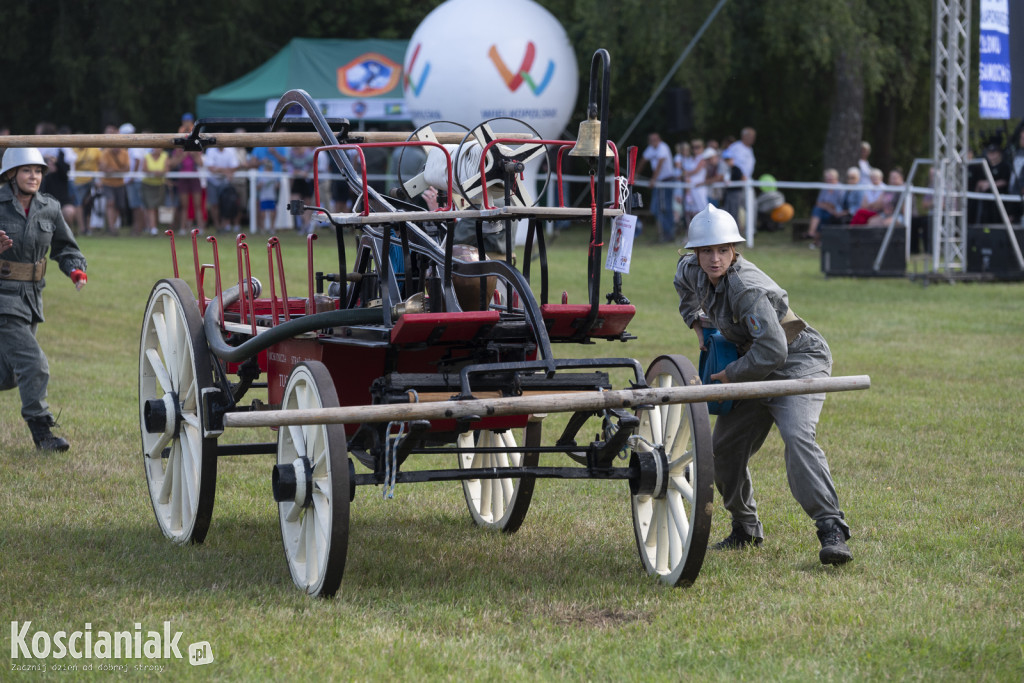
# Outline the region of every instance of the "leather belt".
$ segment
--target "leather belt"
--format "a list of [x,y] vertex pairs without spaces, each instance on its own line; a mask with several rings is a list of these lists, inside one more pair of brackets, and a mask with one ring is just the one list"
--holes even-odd
[[43,279],[46,269],[47,262],[45,258],[37,262],[31,263],[15,262],[0,260],[0,280],[11,280],[29,282],[37,282]]

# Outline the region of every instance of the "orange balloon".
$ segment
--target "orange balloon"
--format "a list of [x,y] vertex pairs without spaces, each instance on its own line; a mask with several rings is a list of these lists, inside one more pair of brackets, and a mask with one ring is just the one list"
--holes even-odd
[[779,223],[784,223],[790,221],[794,215],[794,210],[791,204],[787,203],[784,203],[772,210],[770,216],[772,221]]

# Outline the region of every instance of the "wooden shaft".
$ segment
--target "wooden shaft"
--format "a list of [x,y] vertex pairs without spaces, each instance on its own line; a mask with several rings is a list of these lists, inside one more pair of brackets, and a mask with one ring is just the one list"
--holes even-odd
[[[457,392],[450,392],[418,392],[416,397],[420,403],[426,403],[446,401],[450,400]],[[571,390],[527,390],[522,392],[521,396],[564,395]],[[505,398],[500,391],[483,391],[474,393],[474,397],[478,399],[492,399]],[[410,402],[415,402],[410,394],[406,394]]]
[[[182,146],[174,141],[188,137],[184,134],[151,133],[147,134],[83,134],[61,135],[16,135],[0,137],[0,148],[21,147],[53,148],[58,147],[89,148],[164,148],[169,149]],[[317,132],[260,132],[232,133],[212,132],[202,134],[200,139],[216,139],[214,144],[204,145],[211,147],[223,147],[320,146],[325,143]],[[371,131],[351,131],[350,135],[366,142],[402,142],[407,140],[411,132]],[[460,144],[466,135],[460,132],[436,133],[437,141],[443,144]],[[502,133],[499,137],[528,138],[528,134],[510,134]]]
[[766,397],[860,390],[870,388],[870,378],[866,375],[830,378],[785,380],[743,383],[685,386],[547,395],[405,404],[388,404],[334,408],[227,413],[224,417],[224,427],[265,427],[282,425],[379,423],[397,421],[456,419],[478,416],[487,417],[562,412],[594,411],[612,408],[629,409],[641,405],[657,405],[735,400]]

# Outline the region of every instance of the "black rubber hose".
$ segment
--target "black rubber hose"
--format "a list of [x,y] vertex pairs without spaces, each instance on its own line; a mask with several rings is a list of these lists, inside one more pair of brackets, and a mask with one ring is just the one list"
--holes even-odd
[[[215,356],[227,362],[241,362],[276,344],[306,332],[342,326],[383,324],[383,310],[379,308],[361,308],[334,310],[298,317],[270,328],[238,346],[230,346],[224,338],[220,326],[221,308],[219,299],[215,296],[209,302],[204,317],[204,329],[208,344]],[[232,304],[240,298],[237,285],[223,292],[223,299],[225,306]],[[260,288],[258,281],[253,281],[254,296],[259,296]]]

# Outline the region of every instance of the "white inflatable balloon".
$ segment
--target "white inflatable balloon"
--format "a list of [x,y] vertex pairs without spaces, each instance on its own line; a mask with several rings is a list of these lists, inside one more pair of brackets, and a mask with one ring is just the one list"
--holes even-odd
[[578,82],[578,68],[574,52],[564,29],[552,14],[532,0],[449,0],[430,12],[413,34],[404,61],[405,74],[403,80],[406,109],[416,126],[439,120],[453,121],[472,128],[484,120],[502,116],[520,119],[531,125],[546,139],[562,138],[576,101]]

